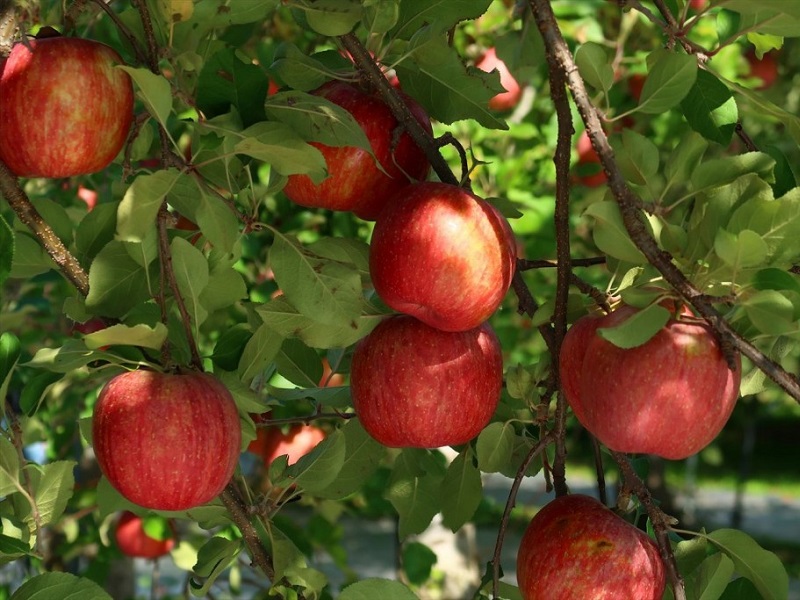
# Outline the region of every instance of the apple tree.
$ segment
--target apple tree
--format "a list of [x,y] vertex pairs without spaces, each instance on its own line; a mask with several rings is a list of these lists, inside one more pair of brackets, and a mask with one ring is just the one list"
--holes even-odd
[[[604,588],[616,598],[787,598],[789,579],[778,557],[738,529],[687,531],[647,481],[648,464],[685,458],[708,447],[742,403],[797,406],[800,296],[800,192],[794,172],[800,135],[795,82],[800,6],[787,0],[123,0],[0,1],[0,396],[0,563],[20,574],[2,598],[110,598],[119,556],[172,556],[191,595],[213,597],[219,589],[261,598],[417,598],[434,586],[432,551],[413,539],[437,518],[453,532],[472,526],[485,507],[483,474],[500,473],[508,479],[508,501],[495,513],[496,544],[468,598],[589,598]],[[341,516],[396,518],[399,562],[396,579],[358,578],[342,545]],[[523,479],[542,472],[554,500],[524,535],[515,580],[500,557]],[[593,456],[602,504],[569,493],[570,463]],[[346,584],[334,585],[314,561],[321,550],[330,556]],[[604,469],[619,473],[618,497],[606,498]]]

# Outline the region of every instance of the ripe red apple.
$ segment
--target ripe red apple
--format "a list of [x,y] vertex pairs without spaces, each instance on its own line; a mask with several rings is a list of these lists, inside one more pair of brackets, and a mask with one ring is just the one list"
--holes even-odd
[[503,369],[501,347],[493,331],[487,323],[465,332],[446,332],[433,328],[410,316],[397,314],[384,320],[356,346],[351,365],[351,393],[356,413],[366,431],[375,439],[386,446],[427,448],[463,444],[474,438],[489,422],[498,404],[502,387]]
[[746,53],[746,58],[750,68],[749,77],[760,79],[762,83],[756,88],[759,90],[765,90],[772,86],[778,78],[778,65],[775,52],[766,52],[761,59],[758,59],[754,51],[751,50]]
[[286,432],[277,427],[259,427],[257,433],[257,438],[248,446],[248,451],[261,457],[265,465],[269,465],[279,456],[288,455],[288,464],[291,465],[310,452],[326,437],[325,431],[318,427],[299,423],[291,425]]
[[707,6],[708,0],[690,0],[689,4],[692,9],[696,11],[702,10]]
[[124,62],[112,48],[95,41],[63,37],[49,37],[29,40],[30,50],[25,44],[17,43],[4,63],[0,63],[0,158],[17,176],[58,178],[98,172],[108,166],[124,145],[132,122],[133,112],[133,92],[131,80],[127,73],[114,67]]
[[173,533],[171,537],[161,540],[150,537],[145,530],[143,519],[132,512],[126,511],[120,515],[115,531],[115,540],[122,553],[128,556],[144,558],[155,559],[167,554],[171,551],[175,544],[174,533],[174,524],[170,519],[169,526]]
[[696,453],[709,444],[724,427],[738,398],[741,368],[731,372],[711,330],[704,323],[688,322],[685,312],[678,321],[674,317],[652,338],[640,346],[628,349],[619,348],[597,335],[597,329],[617,326],[638,311],[634,307],[624,306],[603,317],[586,316],[577,321],[567,333],[560,353],[559,368],[563,391],[576,417],[584,427],[610,449],[628,453],[650,453],[669,459],[682,459]]
[[522,89],[515,77],[512,75],[504,61],[497,56],[495,48],[489,48],[481,58],[477,61],[476,66],[479,69],[486,72],[490,72],[496,69],[499,72],[501,85],[507,90],[496,95],[489,101],[489,106],[492,110],[501,111],[509,111],[516,107],[522,95]]
[[607,175],[601,166],[600,159],[593,147],[588,135],[585,130],[579,137],[576,144],[577,157],[577,181],[583,185],[589,187],[596,187],[604,184],[607,180]]
[[533,517],[520,543],[517,558],[517,581],[524,600],[573,600],[577,599],[640,600],[661,600],[665,585],[665,570],[656,545],[647,535],[614,513],[597,500],[586,495],[567,495],[552,500]]
[[[350,113],[363,130],[383,171],[376,164],[372,156],[364,150],[356,147],[332,147],[317,143],[312,143],[325,157],[329,176],[317,186],[307,175],[290,175],[283,192],[289,199],[300,205],[352,212],[365,220],[374,220],[392,195],[415,180],[425,180],[430,169],[427,158],[406,132],[401,133],[397,142],[398,122],[380,98],[366,93],[346,82],[331,81],[318,88],[314,93],[340,106]],[[427,131],[432,132],[429,118],[422,107],[409,97],[401,93],[412,114]]]
[[147,508],[174,511],[186,510],[206,503],[218,495],[232,477],[240,453],[241,431],[237,408],[229,391],[213,376],[203,373],[168,374],[142,370],[117,375],[102,390],[95,405],[93,419],[93,442],[95,454],[101,470],[113,487],[129,501]]
[[495,312],[510,286],[515,267],[515,239],[506,220],[491,204],[460,187],[436,182],[426,182],[409,186],[396,195],[377,220],[372,235],[369,264],[372,281],[377,292],[384,302],[397,311],[412,315],[431,326],[447,331],[465,331],[477,327]]

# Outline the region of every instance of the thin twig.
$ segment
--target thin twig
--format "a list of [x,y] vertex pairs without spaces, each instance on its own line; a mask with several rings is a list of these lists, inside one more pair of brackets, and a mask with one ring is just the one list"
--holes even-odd
[[272,564],[272,560],[265,548],[255,528],[251,522],[247,507],[238,490],[231,482],[221,494],[220,498],[240,531],[249,549],[253,562],[267,577],[270,581],[274,582],[275,574]]
[[599,442],[593,435],[589,434],[591,438],[593,450],[598,488],[598,496],[601,502],[606,506],[608,502],[606,484],[601,450]]
[[129,43],[139,63],[148,64],[147,55],[132,32],[110,7],[106,1],[102,0],[91,0],[103,10],[114,23],[119,32]]

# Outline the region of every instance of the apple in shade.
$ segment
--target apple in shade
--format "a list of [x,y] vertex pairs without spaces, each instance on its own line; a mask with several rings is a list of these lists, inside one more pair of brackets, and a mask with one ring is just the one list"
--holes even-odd
[[220,494],[233,475],[240,454],[241,428],[237,408],[229,391],[213,375],[197,372],[175,374],[138,370],[116,376],[103,387],[94,408],[92,429],[94,451],[101,471],[116,490],[128,500],[140,506],[156,510],[181,511],[205,504]]
[[754,51],[750,50],[745,55],[750,68],[749,77],[761,80],[761,84],[757,86],[757,90],[764,90],[770,88],[778,78],[778,63],[774,52],[766,52],[760,60],[757,56]]
[[548,503],[533,517],[524,534],[517,553],[517,580],[523,600],[661,600],[666,584],[664,566],[657,546],[647,535],[614,513],[593,497],[578,494],[559,497]]
[[502,354],[498,339],[487,323],[466,332],[448,332],[435,329],[408,315],[395,315],[383,320],[356,347],[352,360],[350,377],[352,398],[356,413],[366,431],[379,442],[390,447],[433,448],[466,443],[478,435],[489,422],[499,402],[503,378]]
[[[412,182],[426,179],[430,168],[427,158],[406,132],[399,133],[399,125],[388,107],[381,99],[345,82],[331,81],[312,92],[338,105],[350,113],[364,132],[373,150],[374,158],[364,149],[349,146],[333,147],[311,142],[323,155],[327,163],[328,177],[317,185],[307,175],[290,175],[283,193],[292,201],[303,206],[354,212],[358,217],[374,221],[383,207],[394,193]],[[429,118],[423,108],[407,95],[399,92],[416,119],[428,132],[432,131]]]
[[604,317],[584,316],[567,331],[560,353],[559,369],[563,392],[578,421],[602,443],[612,450],[628,453],[648,453],[675,460],[685,458],[699,452],[715,438],[727,422],[738,397],[741,374],[740,357],[736,355],[737,370],[730,369],[714,335],[706,324],[688,320],[692,314],[683,310],[680,320],[673,317],[653,338],[639,346],[623,350],[602,338],[596,331],[600,328],[611,328],[619,325],[636,313],[638,309],[625,305]]
[[489,48],[481,58],[477,61],[476,66],[479,69],[486,72],[490,72],[497,70],[500,76],[500,83],[506,91],[495,95],[489,102],[489,106],[492,110],[501,111],[509,111],[516,107],[520,100],[523,91],[516,78],[512,75],[507,66],[497,55],[495,48]]
[[598,155],[596,152],[586,131],[584,131],[579,137],[576,143],[577,161],[575,169],[577,171],[576,178],[579,183],[588,187],[597,187],[604,184],[607,180],[607,175],[603,169]]
[[127,138],[133,116],[133,92],[131,79],[124,71],[114,67],[124,62],[112,48],[95,41],[64,37],[47,37],[28,41],[29,47],[22,43],[15,44],[5,62],[0,61],[0,158],[16,176],[61,178],[97,172],[107,167],[121,150]]
[[381,299],[396,311],[414,316],[432,327],[447,331],[467,331],[483,323],[497,310],[510,286],[515,268],[516,241],[506,219],[491,204],[458,186],[435,182],[426,182],[409,186],[396,195],[376,221],[370,245],[369,268],[374,287]]
[[316,426],[297,423],[291,425],[285,432],[278,427],[259,427],[256,439],[252,441],[248,447],[248,451],[262,458],[264,464],[268,466],[279,456],[288,455],[288,464],[291,465],[310,452],[326,437],[325,431]]
[[149,536],[145,530],[144,519],[129,511],[124,511],[118,520],[114,535],[117,545],[122,553],[131,557],[156,559],[169,553],[175,545],[174,532],[175,534],[174,523],[170,520],[168,526],[173,534],[165,539],[157,539]]

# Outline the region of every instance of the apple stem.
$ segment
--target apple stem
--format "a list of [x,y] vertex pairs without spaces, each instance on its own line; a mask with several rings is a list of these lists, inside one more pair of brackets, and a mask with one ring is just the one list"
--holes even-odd
[[672,587],[675,600],[686,600],[684,581],[678,570],[677,564],[669,537],[669,527],[675,520],[662,511],[655,503],[649,490],[633,468],[629,459],[625,454],[614,451],[610,451],[620,470],[622,477],[622,483],[620,494],[631,493],[637,496],[640,502],[644,507],[653,526],[658,547]]
[[796,401],[800,402],[800,381],[734,330],[714,307],[714,299],[704,294],[693,285],[680,270],[670,254],[660,248],[648,231],[639,207],[642,201],[628,186],[614,158],[614,154],[571,53],[560,31],[551,6],[547,0],[529,0],[547,51],[559,62],[561,70],[566,74],[567,83],[595,150],[608,177],[608,185],[620,209],[624,225],[633,243],[664,278],[706,321],[720,340],[720,345],[731,367],[735,368],[733,349],[737,350],[748,358],[771,379]]

